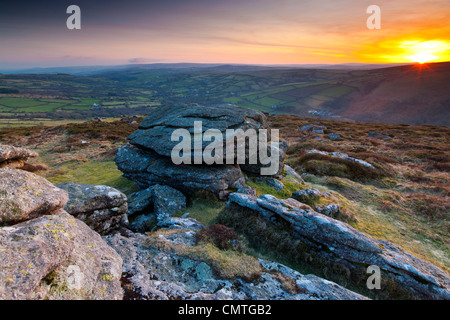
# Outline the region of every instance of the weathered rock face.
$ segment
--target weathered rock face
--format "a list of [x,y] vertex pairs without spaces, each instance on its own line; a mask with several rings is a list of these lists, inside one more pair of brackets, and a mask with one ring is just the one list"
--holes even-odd
[[[234,193],[229,196],[229,207],[236,206],[247,209],[257,215],[272,223],[277,224],[283,221],[290,226],[293,238],[299,239],[311,248],[311,252],[327,260],[345,266],[346,270],[356,270],[373,265],[378,266],[382,272],[382,276],[394,281],[395,287],[409,292],[416,297],[428,299],[450,299],[450,276],[435,266],[416,257],[387,241],[374,239],[365,235],[348,225],[311,210],[305,209],[303,204],[293,199],[280,200],[270,195],[263,195],[257,198],[244,194]],[[396,290],[390,287],[385,290]]]
[[[259,160],[254,164],[249,162],[248,143],[240,145],[245,149],[245,164],[225,164],[226,151],[223,154],[223,164],[205,165],[207,164],[175,165],[171,158],[173,148],[180,142],[171,140],[172,133],[178,129],[186,129],[190,134],[192,142],[191,147],[195,147],[193,141],[197,141],[199,137],[194,135],[195,129],[194,121],[202,121],[202,134],[211,129],[217,129],[226,140],[225,132],[229,129],[246,131],[252,128],[258,134],[260,129],[268,129],[265,116],[260,112],[230,105],[204,107],[192,106],[158,108],[140,124],[139,129],[129,136],[130,144],[126,145],[118,150],[115,160],[118,167],[126,177],[137,182],[143,190],[154,184],[165,184],[186,193],[190,193],[198,189],[208,190],[218,195],[230,187],[239,180],[243,180],[241,170],[256,174],[261,174],[261,168],[269,166],[268,164],[261,164]],[[276,143],[270,141],[270,132],[268,132],[268,154],[270,158],[272,148],[280,153],[278,173],[283,169],[285,153],[288,145],[283,141]],[[205,149],[211,142],[201,141],[202,150],[191,150],[191,156]],[[235,143],[235,150],[239,144]]]
[[94,230],[101,234],[105,234],[120,227],[127,219],[126,215],[128,207],[127,204],[127,197],[121,192],[111,187],[100,185],[91,185],[76,183],[64,183],[55,185],[69,193],[69,200],[64,209],[70,214],[83,221]]
[[130,225],[130,229],[139,232],[151,231],[156,227],[161,225],[176,212],[185,208],[186,208],[186,197],[179,191],[168,186],[158,185],[154,185],[144,190],[139,191],[130,196],[131,200],[128,215],[133,217],[138,215]]
[[[119,234],[109,235],[105,239],[122,257],[124,261],[123,267],[125,288],[125,299],[142,299],[169,300],[173,299],[196,300],[263,300],[292,300],[365,299],[364,297],[329,281],[311,275],[305,276],[283,265],[262,260],[257,261],[262,271],[259,277],[254,281],[245,281],[241,278],[227,279],[219,276],[212,266],[198,258],[196,259],[185,255],[185,252],[194,252],[196,247],[195,242],[195,236],[199,224],[187,219],[175,218],[179,220],[189,220],[185,222],[178,221],[176,225],[182,225],[182,229],[170,231],[154,235],[135,234],[131,233],[125,236]],[[158,245],[153,244],[156,238]]]
[[148,210],[154,211],[159,218],[157,220],[163,220],[165,216],[170,216],[174,213],[182,209],[186,208],[186,198],[180,191],[165,185],[154,185],[146,189],[139,191],[129,197],[133,200],[130,200],[128,214],[131,215]]
[[[172,132],[176,129],[186,129],[194,134],[194,121],[202,121],[202,131],[204,132],[210,129],[216,129],[223,133],[228,129],[241,129],[245,131],[249,129],[267,129],[267,124],[266,117],[261,112],[236,106],[227,105],[203,107],[197,106],[179,106],[158,108],[149,116],[140,123],[139,129],[129,137],[130,143],[144,149],[150,149],[162,156],[170,157],[172,150],[178,143],[177,141],[171,141]],[[210,143],[203,142],[203,147]]]
[[58,214],[41,217],[9,227],[0,228],[0,299],[121,299],[123,295],[120,282],[122,260],[118,254],[103,241],[100,236],[83,223],[61,210]]
[[24,148],[22,148],[6,145],[0,145],[0,167],[7,166],[17,168],[21,168],[28,159],[33,157],[37,157],[39,155],[35,152]]
[[[284,141],[281,141],[277,143],[269,142],[267,147],[268,151],[268,156],[270,157],[272,153],[272,149],[276,151],[279,155],[278,170],[273,176],[280,175],[283,170],[285,166],[284,161],[286,156],[286,152],[288,148],[288,144]],[[240,166],[243,171],[256,175],[261,175],[261,169],[264,168],[270,167],[270,164],[266,165],[263,164],[258,160],[256,164],[241,164]]]
[[128,216],[138,215],[141,214],[148,213],[153,211],[153,190],[151,186],[149,188],[135,192],[127,197],[128,205],[128,213],[127,211]]
[[[62,209],[68,201],[68,195],[66,191],[56,187],[45,179],[32,173],[4,166],[0,171],[0,300],[7,299],[21,300],[26,299],[120,299],[124,296],[120,281],[121,273],[122,259],[112,248],[108,246],[98,233],[92,230],[83,222],[73,217]],[[78,208],[83,208],[81,202]]]
[[141,150],[130,145],[126,145],[118,150],[115,161],[119,169],[123,172],[125,177],[129,179],[137,182],[141,189],[147,189],[149,186],[157,184],[170,186],[185,193],[191,193],[198,189],[204,189],[212,192],[216,194],[231,187],[236,182],[243,179],[242,173],[238,167],[231,165],[215,165],[211,166],[191,165],[174,165],[170,158],[160,157],[154,152]]
[[68,199],[67,192],[56,187],[45,179],[32,173],[7,167],[2,167],[0,171],[0,225],[9,225],[34,218],[45,214],[49,214],[63,207],[67,203]]

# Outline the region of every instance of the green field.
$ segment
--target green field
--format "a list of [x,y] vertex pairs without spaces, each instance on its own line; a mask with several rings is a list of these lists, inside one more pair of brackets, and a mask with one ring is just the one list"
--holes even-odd
[[[301,116],[330,117],[343,115],[342,121],[354,116],[345,114],[345,110],[351,105],[356,106],[370,92],[382,83],[398,81],[405,83],[403,91],[404,97],[402,112],[406,113],[412,100],[406,97],[417,95],[415,90],[410,90],[412,78],[415,74],[415,70],[408,67],[358,71],[350,70],[302,69],[274,69],[245,71],[234,67],[229,70],[217,70],[205,68],[178,68],[154,69],[136,66],[128,70],[110,71],[93,76],[76,76],[65,74],[27,75],[0,75],[0,87],[6,92],[17,92],[6,94],[0,94],[0,119],[19,118],[26,120],[45,117],[56,120],[67,119],[86,119],[124,116],[145,115],[151,112],[151,108],[163,105],[196,103],[202,105],[230,103],[274,114],[296,114]],[[445,107],[447,94],[442,93],[416,103],[415,109],[431,104]],[[443,92],[444,72],[429,74],[435,80],[425,82],[428,88],[437,88]],[[358,113],[359,121],[371,120],[361,110],[368,108],[352,108],[351,112]],[[393,96],[401,92],[392,91],[392,85],[385,85],[384,90]],[[418,91],[428,93],[432,91],[422,84]],[[429,113],[428,118],[444,118]],[[94,103],[99,104],[100,108],[91,108]],[[418,111],[421,120],[424,113]],[[378,112],[372,116],[379,116]]]
[[[114,115],[136,113],[146,114],[146,108],[168,103],[193,103],[206,104],[231,103],[270,113],[297,112],[302,107],[320,106],[324,103],[344,96],[352,91],[351,87],[335,83],[340,78],[350,77],[350,72],[300,70],[234,71],[215,71],[201,70],[197,71],[163,70],[139,70],[108,72],[100,76],[82,77],[63,74],[49,75],[0,75],[0,87],[19,91],[17,95],[0,96],[0,118],[12,118],[22,116],[40,118],[44,113],[46,118],[50,117],[59,118],[64,117],[87,118],[107,115],[108,110]],[[94,103],[100,105],[102,110],[92,109]],[[318,97],[308,100],[313,94]],[[321,85],[328,86],[321,90]]]

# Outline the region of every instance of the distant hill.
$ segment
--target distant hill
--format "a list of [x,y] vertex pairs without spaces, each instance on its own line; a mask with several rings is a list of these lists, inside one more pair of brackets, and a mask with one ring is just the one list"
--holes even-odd
[[356,84],[358,90],[348,97],[349,103],[334,110],[343,117],[362,122],[403,123],[415,125],[425,124],[450,125],[450,63],[435,63],[437,64],[407,66],[375,70],[371,71],[368,76],[371,78]]
[[[83,119],[94,117],[147,114],[160,105],[179,103],[197,103],[203,105],[230,103],[272,114],[293,114],[301,116],[348,121],[419,125],[426,124],[450,126],[450,62],[419,65],[376,65],[354,64],[329,65],[276,66],[201,64],[154,64],[107,67],[61,68],[48,69],[46,74],[0,74],[0,119],[14,119],[18,118]],[[92,108],[94,103],[102,108]]]
[[67,74],[81,76],[79,75],[89,76],[111,71],[124,71],[170,69],[187,71],[192,70],[240,71],[251,71],[277,69],[327,69],[356,70],[368,70],[403,65],[405,64],[365,64],[359,63],[337,64],[314,64],[272,65],[256,65],[234,64],[219,64],[185,63],[153,63],[151,64],[132,64],[122,65],[100,66],[77,66],[55,67],[44,67],[13,69],[0,69],[0,73],[7,74]]

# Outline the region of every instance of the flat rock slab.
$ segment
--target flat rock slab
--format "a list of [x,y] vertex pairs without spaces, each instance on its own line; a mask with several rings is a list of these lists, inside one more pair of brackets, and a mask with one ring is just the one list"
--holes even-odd
[[34,218],[44,214],[49,214],[65,206],[68,200],[67,192],[56,187],[44,178],[35,174],[28,172],[7,167],[0,168],[0,225],[9,225]]
[[240,168],[232,165],[213,165],[209,166],[193,165],[174,165],[170,158],[162,157],[155,153],[148,150],[142,150],[130,145],[125,145],[118,150],[115,161],[119,169],[123,172],[125,177],[138,183],[140,189],[146,189],[151,186],[156,184],[167,185],[185,193],[191,193],[199,189],[207,190],[217,194],[221,191],[226,190],[232,186],[236,181],[244,179]]
[[150,149],[162,156],[170,157],[173,147],[179,143],[171,140],[172,132],[177,129],[187,129],[190,133],[194,134],[194,121],[202,121],[202,132],[211,129],[216,129],[223,133],[228,129],[241,129],[245,131],[248,129],[267,129],[267,121],[265,115],[261,112],[232,105],[221,105],[204,107],[198,106],[186,106],[162,107],[154,111],[145,119],[141,123],[138,130],[129,137],[130,143],[141,148]]

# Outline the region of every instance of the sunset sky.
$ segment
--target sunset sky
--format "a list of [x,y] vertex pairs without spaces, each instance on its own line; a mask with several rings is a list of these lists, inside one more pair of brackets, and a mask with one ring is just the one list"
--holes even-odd
[[[450,0],[444,0],[357,0],[168,0],[164,1],[134,0],[121,1],[113,0],[59,0],[41,1],[9,1],[0,5],[0,68],[15,68],[88,65],[106,65],[140,63],[161,63],[184,62],[210,63],[281,64],[385,63],[430,60],[434,62],[450,60]],[[66,9],[71,3],[81,7],[81,30],[67,30],[66,25]],[[366,26],[367,15],[366,10],[371,3],[381,7],[381,30],[369,30]]]

